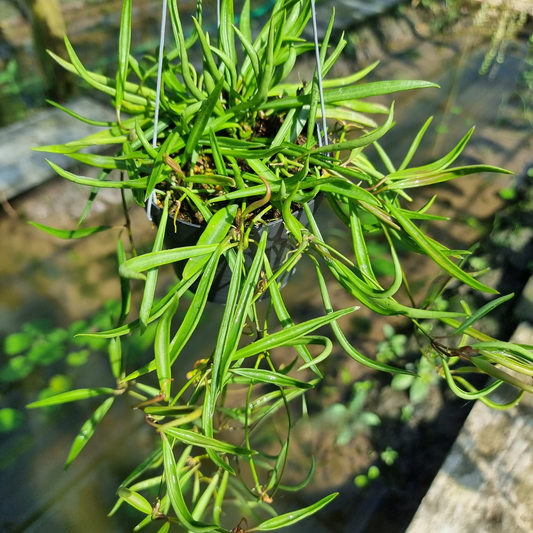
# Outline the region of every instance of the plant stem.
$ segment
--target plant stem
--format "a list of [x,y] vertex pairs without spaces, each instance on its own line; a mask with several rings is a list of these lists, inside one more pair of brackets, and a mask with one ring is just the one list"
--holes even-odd
[[[131,227],[131,218],[130,220],[125,194],[125,190],[121,188],[121,192],[122,204],[124,213],[126,221],[125,227],[126,227],[130,244],[131,250],[133,257],[137,257],[137,253],[133,238]],[[124,182],[124,172],[122,170],[120,178]]]

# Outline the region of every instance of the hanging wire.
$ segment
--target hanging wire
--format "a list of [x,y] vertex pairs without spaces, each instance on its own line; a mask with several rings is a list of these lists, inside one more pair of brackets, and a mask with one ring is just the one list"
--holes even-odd
[[322,81],[322,73],[320,59],[320,52],[318,40],[318,35],[315,4],[315,0],[311,0],[312,19],[313,27],[315,50],[317,74],[319,91],[322,120],[323,143],[319,123],[317,123],[317,129],[319,146],[327,145],[329,144],[327,130],[326,116],[324,102],[324,97]]
[[[161,21],[160,42],[158,64],[156,95],[153,136],[152,145],[154,149],[157,147],[157,142],[159,113],[161,90],[161,83],[165,35],[167,7],[167,0],[163,0],[162,14]],[[152,222],[151,210],[153,205],[157,205],[157,197],[154,189],[147,201],[146,208],[146,214],[149,221]]]

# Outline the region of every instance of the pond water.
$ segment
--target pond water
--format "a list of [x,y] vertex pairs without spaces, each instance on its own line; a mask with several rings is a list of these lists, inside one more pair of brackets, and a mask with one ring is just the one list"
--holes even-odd
[[[76,241],[59,241],[25,223],[31,220],[55,227],[71,228],[85,205],[87,192],[72,184],[56,179],[13,201],[0,216],[0,340],[13,333],[32,330],[33,340],[57,349],[57,360],[44,365],[36,352],[14,378],[0,369],[1,405],[20,409],[20,430],[3,435],[0,450],[0,530],[8,532],[100,533],[129,531],[139,521],[139,515],[123,506],[118,517],[105,518],[115,501],[114,490],[133,467],[150,453],[153,434],[127,402],[117,402],[87,447],[65,474],[61,471],[72,440],[97,404],[80,401],[45,413],[23,410],[24,405],[34,400],[41,389],[60,391],[67,385],[78,387],[113,386],[105,350],[100,346],[77,346],[60,331],[80,319],[97,328],[103,328],[114,306],[101,311],[106,301],[119,299],[115,254],[116,230]],[[396,125],[381,143],[395,162],[401,160],[417,131],[430,115],[436,116],[415,162],[423,163],[439,157],[453,147],[474,122],[478,128],[462,159],[464,164],[479,161],[512,169],[518,179],[533,162],[531,147],[531,126],[520,112],[516,81],[523,68],[527,45],[523,40],[510,50],[494,79],[477,75],[488,48],[487,42],[462,34],[417,41],[408,51],[389,54],[373,75],[373,79],[426,79],[440,83],[441,90],[398,94],[396,104]],[[308,469],[310,449],[318,456],[316,479],[302,494],[281,496],[277,502],[279,512],[317,500],[328,492],[341,490],[340,501],[314,521],[295,526],[291,531],[375,532],[375,515],[387,516],[383,486],[376,484],[363,494],[354,487],[354,476],[366,470],[376,456],[367,433],[337,448],[309,426],[302,427],[288,479],[296,483]],[[451,224],[432,223],[431,234],[452,248],[467,248],[487,230],[494,214],[504,203],[498,192],[509,186],[510,178],[483,174],[416,195],[416,204],[422,204],[438,191],[435,212],[452,218]],[[113,55],[120,2],[109,2],[104,14],[101,2],[97,10],[70,22],[89,29],[92,41],[76,42],[85,58],[96,63]],[[367,378],[370,374],[336,350],[327,369],[331,376],[319,394],[312,397],[311,404],[318,405],[347,400],[352,380]],[[311,266],[302,261],[297,274],[284,291],[292,317],[299,322],[321,312]],[[377,341],[382,340],[383,321],[361,311],[356,320],[343,322],[348,335],[365,353],[375,354]],[[222,308],[211,305],[182,360],[183,368],[191,369],[195,361],[209,354],[215,341],[211,324],[219,322]],[[135,42],[149,50],[157,33],[159,2],[139,2],[135,25]],[[100,193],[86,225],[123,225],[119,193]],[[416,256],[406,262],[410,284],[421,293],[438,270]],[[131,215],[138,249],[146,251],[155,232],[140,209],[132,208]],[[326,205],[320,211],[320,223],[334,246],[345,247],[336,218]],[[404,531],[405,515],[382,521],[380,531]],[[409,490],[416,494],[409,505],[415,509],[424,487],[395,486],[404,499]],[[331,290],[336,309],[354,304],[340,291]],[[355,64],[349,57],[338,64],[335,76],[353,71]],[[159,288],[173,283],[171,267],[161,269]],[[149,358],[142,339],[136,341],[134,353],[139,360]],[[298,70],[303,79],[309,78],[313,61],[299,63]],[[435,391],[432,418],[437,419],[442,398]],[[139,303],[141,284],[135,284],[133,309]],[[373,253],[386,259],[377,240]],[[398,328],[405,324],[395,319],[388,321]],[[9,361],[4,353],[2,367]]]

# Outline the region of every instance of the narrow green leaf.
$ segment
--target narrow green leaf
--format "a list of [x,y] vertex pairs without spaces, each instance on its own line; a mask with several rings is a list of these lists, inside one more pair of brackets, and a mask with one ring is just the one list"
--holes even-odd
[[87,237],[101,231],[105,231],[112,228],[114,226],[96,226],[92,228],[83,228],[71,230],[61,229],[52,228],[36,222],[27,222],[32,226],[34,226],[55,237],[59,237],[61,239],[80,239],[83,237]]
[[431,123],[434,117],[430,117],[425,123],[421,129],[416,136],[398,170],[401,171],[405,169],[410,162],[416,151],[427,129]]
[[130,485],[133,481],[143,474],[147,470],[153,468],[161,462],[162,454],[162,449],[160,445],[146,459],[133,470],[121,484],[121,486],[126,486]]
[[[104,77],[99,77],[87,71],[79,59],[66,35],[64,38],[66,48],[73,65],[71,65],[54,54],[49,52],[54,59],[68,70],[78,75],[91,86],[102,92],[116,98],[116,89],[111,86],[112,82],[108,85],[107,83],[111,81]],[[129,102],[147,108],[150,104],[150,100],[136,94],[128,93],[124,93],[124,100]],[[125,84],[126,88],[131,87],[136,87],[135,91],[140,87],[134,84]]]
[[303,509],[278,516],[265,521],[257,527],[257,530],[264,531],[268,531],[290,526],[303,519],[317,512],[334,499],[335,499],[338,493],[333,493],[312,505]]
[[252,42],[252,36],[250,18],[251,20],[250,13],[250,0],[245,0],[244,4],[241,11],[240,20],[240,30],[241,32],[249,42]]
[[509,300],[514,297],[514,293],[498,298],[488,303],[483,306],[475,313],[469,318],[463,322],[460,326],[456,328],[452,335],[460,334],[464,332],[471,326],[481,318],[503,303]]
[[196,521],[192,516],[186,504],[182,491],[179,474],[180,468],[177,467],[171,447],[166,436],[163,435],[163,452],[165,476],[167,491],[173,508],[179,520],[184,527],[194,533],[206,533],[213,530],[214,526],[201,523]]
[[[184,319],[179,329],[170,345],[170,360],[172,365],[179,355],[197,326],[202,316],[213,281],[218,263],[223,250],[222,244],[217,247],[215,252],[210,259],[205,269],[195,294]],[[123,381],[128,381],[142,375],[153,371],[157,368],[153,359],[151,362],[127,376]]]
[[378,206],[380,201],[368,191],[367,191],[353,182],[340,178],[321,178],[319,179],[311,179],[304,181],[301,185],[301,189],[308,189],[318,187],[323,191],[328,193],[332,193],[355,200],[365,202],[371,205]]
[[217,246],[216,244],[199,247],[195,246],[164,250],[159,252],[146,254],[136,257],[130,259],[120,266],[119,271],[120,275],[127,278],[138,279],[147,279],[141,272],[153,268],[198,256],[210,254],[216,250]]
[[[397,80],[399,81],[388,81],[376,82],[328,91],[324,91],[324,104],[328,104],[393,93],[408,90],[427,88],[438,88],[438,85],[428,82],[415,80],[411,81]],[[310,96],[306,95],[299,95],[301,96],[287,97],[270,101],[260,105],[258,110],[271,110],[275,111],[293,108],[297,108],[310,103]]]
[[63,239],[74,239],[81,238],[110,229],[112,229],[112,226],[100,226],[88,228],[82,228],[74,230],[63,230],[50,227],[34,222],[29,222],[29,224],[44,231],[49,234]]
[[[220,243],[227,235],[236,216],[238,208],[238,204],[234,204],[222,208],[212,216],[198,241],[196,246],[206,246]],[[189,259],[183,271],[182,278],[187,279],[191,277],[203,268],[205,264],[209,261],[210,255],[207,254]]]
[[332,152],[336,151],[347,150],[367,146],[379,139],[389,131],[393,124],[394,102],[391,106],[387,120],[383,125],[372,132],[359,138],[332,144],[316,148],[312,150],[312,153]]
[[460,155],[474,131],[476,127],[472,127],[461,140],[456,147],[449,152],[446,156],[431,164],[420,167],[413,168],[400,171],[394,174],[394,178],[400,178],[411,173],[418,174],[441,171],[447,168]]
[[299,367],[297,371],[300,371],[315,365],[325,360],[329,356],[332,351],[333,347],[333,343],[328,337],[320,336],[314,335],[316,336],[308,336],[302,337],[302,341],[305,339],[306,344],[315,344],[324,346],[324,350],[317,356],[315,357],[309,362]]
[[312,319],[302,323],[278,332],[263,338],[237,351],[233,357],[233,360],[249,357],[265,351],[270,350],[283,345],[307,334],[345,315],[355,311],[360,308],[356,306],[334,312],[328,315]]
[[474,165],[470,166],[460,167],[435,172],[412,175],[411,177],[394,182],[387,186],[389,190],[401,190],[422,187],[439,183],[465,176],[485,172],[491,172],[505,174],[513,174],[512,171],[489,165]]
[[389,208],[391,212],[401,225],[404,230],[409,236],[415,240],[422,250],[447,272],[453,277],[463,282],[473,288],[480,291],[497,294],[496,290],[486,286],[468,274],[463,271],[454,263],[439,251],[413,223],[396,208],[389,204]]
[[165,401],[168,401],[170,396],[171,382],[170,345],[170,331],[172,319],[176,312],[179,302],[178,296],[174,295],[173,299],[157,325],[154,346],[156,368],[161,392],[165,393]]
[[193,128],[189,135],[183,155],[182,161],[189,161],[193,152],[196,148],[200,138],[204,133],[206,127],[220,96],[223,85],[223,79],[221,78],[217,83],[213,91],[202,104]]
[[110,339],[108,349],[110,364],[113,375],[115,378],[119,379],[120,377],[122,365],[122,353],[120,337],[117,337]]
[[[210,74],[214,80],[218,81],[223,80],[223,86],[225,90],[231,93],[233,90],[225,80],[224,76],[219,71],[214,59],[211,48],[205,35],[198,21],[193,17],[193,21],[202,49],[204,59],[207,69],[203,74]],[[211,93],[214,88],[214,84],[212,88],[209,92]],[[207,75],[205,79],[209,79]]]
[[[256,83],[258,84],[262,78],[263,72],[259,57],[257,53],[250,40],[248,40],[246,36],[234,26],[234,29],[238,37],[241,42],[243,47],[243,51],[247,54],[251,62],[256,78]],[[249,5],[249,0],[248,1],[248,7]],[[242,24],[242,17],[241,22]]]
[[445,359],[442,359],[441,363],[444,371],[446,381],[451,391],[459,397],[466,400],[475,400],[485,396],[496,389],[502,384],[502,380],[498,379],[487,387],[481,390],[473,392],[466,392],[461,389],[455,384],[454,377],[452,376],[447,363]]
[[92,436],[97,426],[103,418],[110,408],[116,397],[111,397],[104,401],[96,410],[92,416],[82,427],[79,433],[75,439],[65,465],[66,470],[85,446]]
[[[336,78],[328,80],[322,80],[323,89],[343,87],[349,86],[363,78],[369,73],[377,67],[380,62],[379,60],[361,70],[343,78]],[[301,83],[297,84],[288,84],[274,87],[272,91],[273,95],[278,94],[282,92],[288,95],[292,95],[296,94],[297,90],[301,88]]]
[[482,351],[483,355],[489,356],[490,354],[485,352],[496,351],[500,351],[512,354],[533,363],[533,353],[529,350],[517,344],[508,342],[498,341],[487,341],[485,342],[477,342],[469,346],[474,350],[478,350]]
[[76,119],[87,124],[99,127],[104,127],[108,128],[116,125],[116,123],[107,121],[99,121],[90,119],[82,116],[78,114],[72,110],[65,107],[57,103],[50,100],[46,100],[47,103],[61,110]]
[[377,283],[377,279],[373,271],[366,244],[357,208],[355,202],[351,201],[349,202],[350,214],[350,227],[352,235],[354,251],[358,266],[363,276]]
[[224,250],[223,243],[221,243],[208,261],[195,294],[188,311],[179,329],[170,345],[171,363],[175,361],[178,356],[194,331],[203,313],[221,255]]
[[312,462],[311,467],[307,475],[303,481],[297,485],[293,486],[289,486],[281,484],[279,485],[279,489],[290,492],[295,492],[301,490],[307,486],[312,479],[314,474],[315,468],[315,460],[313,456],[311,456]]
[[273,489],[279,481],[280,477],[283,473],[284,467],[286,463],[287,454],[290,441],[286,440],[283,444],[275,463],[274,469],[270,471],[269,476],[270,476],[270,480],[265,490],[267,492]]
[[193,518],[197,520],[201,519],[214,493],[217,486],[220,475],[218,472],[212,478],[207,487],[198,501],[192,513]]
[[[400,369],[378,362],[367,357],[359,352],[348,342],[339,326],[337,322],[333,321],[331,324],[332,329],[337,340],[346,353],[355,360],[366,367],[381,371],[410,375],[414,375],[413,373],[406,370]],[[324,306],[326,313],[331,314],[333,310],[326,284],[320,266],[317,261],[313,258],[315,264],[319,285]]]
[[[286,329],[295,325],[291,318],[282,299],[279,287],[277,282],[274,282],[269,285],[269,290],[274,308],[276,314],[282,326]],[[299,354],[306,363],[311,365],[310,367],[317,376],[322,377],[322,375],[318,368],[313,364],[311,364],[313,359],[309,351],[303,343],[302,345],[295,345],[294,347]],[[265,259],[265,270],[269,280],[273,274],[269,263]]]
[[166,434],[177,439],[181,442],[195,446],[198,446],[207,449],[212,449],[219,452],[232,454],[242,456],[247,456],[255,454],[255,451],[240,447],[212,438],[204,436],[204,435],[180,428],[172,427],[164,428],[163,426],[162,431]]
[[[67,71],[79,76],[92,86],[112,96],[116,93],[115,89],[116,81],[109,78],[103,75],[88,71],[83,66],[77,57],[70,43],[67,44],[67,50],[72,61],[72,64],[48,50],[48,54],[60,65]],[[146,108],[151,106],[150,100],[155,101],[156,95],[156,91],[150,88],[126,81],[125,86],[126,92],[124,96],[124,101],[133,103]],[[125,127],[131,127],[124,122]],[[139,96],[143,94],[146,98]]]
[[129,61],[129,57],[131,38],[131,22],[132,0],[124,0],[123,5],[120,29],[119,40],[118,70],[117,73],[116,98],[116,106],[119,111],[123,102]]
[[78,176],[67,171],[50,161],[46,159],[46,161],[56,173],[68,180],[81,185],[85,185],[98,188],[134,189],[145,189],[147,185],[147,178],[131,181],[108,181],[95,179],[82,176]]
[[[211,149],[216,168],[218,173],[223,176],[228,176],[227,168],[226,167],[215,132],[211,128],[209,131],[209,136],[211,147]],[[235,186],[235,181],[231,180],[232,181],[228,183],[232,186]]]
[[227,486],[228,485],[229,471],[224,471],[222,479],[219,488],[217,492],[213,509],[213,520],[215,524],[220,527],[220,515],[222,511],[222,504],[223,504]]
[[151,167],[143,165],[137,166],[133,159],[145,159],[146,155],[139,155],[139,152],[135,152],[130,155],[118,156],[114,157],[95,154],[78,153],[68,154],[64,154],[69,158],[94,167],[106,170],[112,170],[117,169],[130,171],[133,167],[135,171],[131,173],[130,179],[136,179],[135,176],[139,171],[147,173],[151,172]]
[[239,369],[231,369],[230,372],[261,383],[266,383],[282,387],[294,387],[302,389],[308,389],[313,388],[312,384],[301,381],[282,374],[266,370],[258,369],[248,369],[243,368]]
[[[233,273],[231,279],[223,317],[219,329],[217,342],[213,356],[213,363],[211,385],[208,393],[205,394],[202,416],[202,425],[204,434],[208,437],[213,437],[214,431],[214,418],[217,399],[221,389],[221,381],[224,377],[220,378],[221,368],[223,361],[223,357],[227,350],[228,335],[231,323],[234,322],[235,308],[239,294],[244,264],[243,250],[240,246],[235,260],[231,266]],[[208,449],[208,454],[213,462],[218,466],[224,469],[226,473],[235,474],[235,472],[231,466],[221,458],[217,454],[214,450]]]
[[124,487],[120,487],[117,491],[117,495],[124,500],[129,504],[138,510],[148,515],[152,515],[152,506],[143,496],[138,493],[128,489]]
[[176,43],[179,50],[179,55],[181,60],[183,80],[190,94],[198,101],[204,100],[205,96],[197,87],[191,77],[190,70],[190,65],[187,53],[187,49],[185,44],[184,35],[180,19],[177,1],[171,1],[169,4],[169,9],[171,17],[171,22]]
[[163,161],[164,155],[172,152],[177,140],[179,137],[178,128],[175,128],[167,137],[162,145],[157,151],[157,155],[154,161],[151,174],[148,180],[148,183],[145,194],[145,200],[146,202],[159,182],[160,182],[164,179],[163,170],[165,167],[165,162]]
[[139,144],[143,146],[149,156],[155,160],[158,155],[158,151],[154,148],[152,146],[143,130],[140,122],[138,117],[136,117],[135,124],[135,131],[137,136],[137,140]]
[[268,232],[264,231],[259,242],[254,259],[251,266],[245,276],[244,284],[233,316],[231,328],[227,335],[227,343],[221,363],[218,383],[222,384],[226,377],[232,358],[236,351],[240,340],[248,312],[253,299],[259,278],[260,271],[262,266],[268,237]]
[[[152,307],[158,276],[158,267],[154,267],[146,272],[146,281],[141,304],[139,317],[140,323],[140,331],[142,336],[148,325],[148,320]],[[152,253],[156,253],[162,251],[167,224],[170,194],[167,194],[165,198],[164,209],[160,221],[153,247]],[[125,263],[119,268],[123,268],[126,263]]]
[[234,95],[239,94],[236,92],[237,84],[237,72],[235,67],[236,63],[231,59],[229,55],[222,50],[214,46],[210,46],[211,51],[220,58],[225,68],[225,77],[226,81],[232,89],[230,94]]
[[115,391],[110,388],[92,388],[88,389],[79,389],[63,393],[31,403],[26,406],[28,408],[35,408],[51,406],[85,399],[104,394],[110,395],[114,395]]
[[[120,277],[121,297],[121,312],[118,321],[118,327],[122,326],[128,315],[130,310],[131,302],[131,294],[130,283],[127,278]],[[127,260],[123,242],[120,236],[117,242],[117,259],[119,268]]]

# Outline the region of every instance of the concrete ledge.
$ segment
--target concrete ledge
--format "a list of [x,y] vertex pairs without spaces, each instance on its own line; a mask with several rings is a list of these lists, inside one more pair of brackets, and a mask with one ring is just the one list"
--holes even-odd
[[[407,533],[528,533],[533,532],[533,452],[531,446],[533,439],[533,396],[526,393],[518,406],[508,411],[498,411],[490,409],[480,402],[475,405],[442,467],[416,513]],[[526,323],[519,326],[512,339],[514,343],[533,344],[533,328]],[[513,396],[503,398],[507,391],[502,391],[503,385],[496,392],[500,391],[499,401],[510,401]]]
[[[44,162],[45,157],[64,168],[71,167],[78,162],[61,155],[30,151],[32,147],[66,143],[95,133],[103,129],[86,124],[77,120],[56,108],[50,108],[22,121],[18,122],[0,130],[0,160],[2,164],[0,168],[0,201],[12,198],[42,183],[55,176],[54,171]],[[85,117],[101,120],[114,120],[114,115],[111,107],[105,106],[90,98],[84,97],[69,103],[66,107]],[[105,150],[104,146],[96,146],[88,150],[93,152]]]

